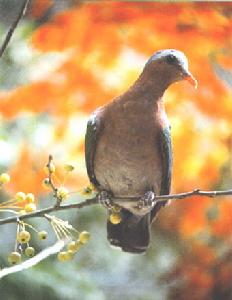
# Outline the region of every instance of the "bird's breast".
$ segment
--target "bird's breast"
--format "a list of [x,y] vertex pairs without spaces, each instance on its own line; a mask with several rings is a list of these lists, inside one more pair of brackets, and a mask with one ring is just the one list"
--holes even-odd
[[128,112],[124,110],[117,113],[117,111],[105,117],[104,127],[98,142],[96,152],[94,165],[95,175],[102,188],[112,192],[116,196],[141,196],[147,191],[152,190],[159,194],[161,185],[162,175],[162,165],[160,149],[160,128],[156,122],[156,118],[152,112],[142,116],[137,113]]

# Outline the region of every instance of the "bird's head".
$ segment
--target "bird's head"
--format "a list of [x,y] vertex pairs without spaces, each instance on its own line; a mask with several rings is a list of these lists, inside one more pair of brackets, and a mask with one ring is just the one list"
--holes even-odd
[[152,74],[159,78],[159,81],[162,81],[168,85],[181,80],[186,80],[190,83],[197,89],[197,80],[193,76],[188,69],[188,61],[184,53],[180,51],[172,49],[162,50],[157,52],[151,56],[146,65],[144,71],[147,70],[152,77]]

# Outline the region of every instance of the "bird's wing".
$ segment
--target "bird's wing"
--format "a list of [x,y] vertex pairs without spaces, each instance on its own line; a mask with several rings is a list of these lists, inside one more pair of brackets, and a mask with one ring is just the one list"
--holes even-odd
[[[172,167],[172,146],[171,141],[170,126],[167,126],[162,129],[160,139],[160,143],[161,149],[160,149],[162,157],[162,175],[161,190],[160,194],[163,195],[168,195],[170,192],[171,183]],[[162,207],[166,205],[168,201],[161,201],[161,202],[156,203],[151,212],[151,221],[153,220],[160,209]]]
[[85,157],[87,172],[89,178],[91,183],[96,187],[100,186],[99,185],[99,184],[94,173],[94,162],[97,144],[98,139],[101,126],[100,117],[96,111],[90,118],[87,124],[87,128],[85,138]]
[[161,137],[162,165],[163,174],[162,178],[161,189],[161,195],[166,195],[170,193],[171,180],[172,170],[172,147],[171,138],[170,127],[168,126],[162,130]]

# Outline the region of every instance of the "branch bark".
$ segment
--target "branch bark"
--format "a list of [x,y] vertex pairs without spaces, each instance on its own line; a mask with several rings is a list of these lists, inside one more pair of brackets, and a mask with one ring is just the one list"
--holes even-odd
[[[80,209],[84,207],[99,203],[97,195],[96,197],[85,200],[79,203],[70,204],[62,205],[57,206],[57,204],[31,213],[9,217],[0,220],[0,225],[11,223],[15,223],[21,220],[38,217],[43,217],[47,214],[53,212],[64,210],[73,209]],[[202,191],[196,188],[195,190],[183,193],[174,194],[168,195],[157,196],[154,198],[156,202],[159,202],[167,200],[178,200],[185,199],[192,196],[208,197],[212,198],[222,196],[232,196],[232,190],[216,191]],[[117,197],[112,199],[115,204],[123,199],[133,202],[137,202],[139,197]]]
[[16,29],[18,24],[21,19],[25,14],[27,10],[30,0],[25,0],[21,8],[17,17],[10,27],[2,44],[0,48],[0,58],[1,58],[5,51],[15,30]]

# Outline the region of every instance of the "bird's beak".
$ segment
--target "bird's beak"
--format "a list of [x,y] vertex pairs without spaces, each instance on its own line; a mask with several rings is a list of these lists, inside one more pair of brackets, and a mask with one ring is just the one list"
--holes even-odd
[[189,71],[188,71],[184,74],[183,75],[184,80],[186,80],[193,86],[195,87],[193,88],[197,89],[198,85],[198,82],[197,81]]

